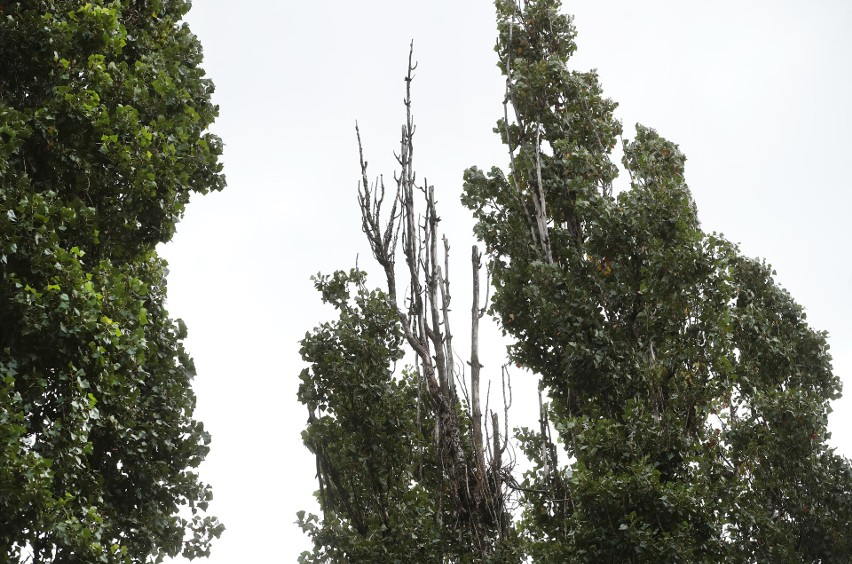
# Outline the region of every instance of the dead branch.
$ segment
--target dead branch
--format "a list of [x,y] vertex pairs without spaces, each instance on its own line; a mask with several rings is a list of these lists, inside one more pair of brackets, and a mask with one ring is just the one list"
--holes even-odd
[[482,366],[479,359],[479,321],[481,317],[479,302],[479,274],[481,267],[481,253],[476,245],[473,245],[471,258],[473,275],[472,284],[471,331],[471,357],[470,361],[471,373],[471,408],[474,451],[476,455],[477,475],[477,482],[480,490],[484,495],[485,459],[482,431],[482,419],[480,393],[480,373]]

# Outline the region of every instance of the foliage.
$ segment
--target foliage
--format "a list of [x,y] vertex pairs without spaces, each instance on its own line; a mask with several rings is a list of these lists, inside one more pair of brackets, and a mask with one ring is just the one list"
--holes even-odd
[[441,527],[441,523],[459,518],[451,513],[451,500],[441,477],[434,440],[423,432],[432,428],[434,418],[426,405],[421,404],[416,374],[404,370],[401,378],[395,377],[393,367],[403,356],[403,337],[396,310],[382,291],[365,289],[366,275],[359,270],[314,278],[324,302],[333,305],[338,312],[339,320],[321,325],[303,338],[301,355],[311,365],[302,372],[298,398],[308,406],[309,420],[302,440],[316,456],[323,518],[299,512],[299,526],[314,539],[315,552],[302,554],[301,562],[355,561],[360,562],[430,561],[462,557],[470,551],[471,541],[451,526]]
[[[209,436],[192,416],[195,400],[190,385],[195,369],[182,344],[186,328],[165,311],[166,267],[153,248],[170,239],[191,193],[222,189],[219,140],[205,131],[217,114],[210,100],[212,85],[203,75],[199,42],[181,21],[190,3],[176,0],[91,2],[46,0],[37,2],[0,2],[0,397],[0,545],[9,562],[32,556],[34,562],[141,562],[178,554],[202,556],[223,529],[214,517],[204,515],[211,493],[194,471],[208,451]],[[189,520],[178,514],[185,505],[192,509]]]
[[[511,340],[510,359],[536,374],[549,401],[543,405],[541,429],[517,429],[516,439],[532,465],[518,483],[504,470],[497,478],[518,496],[517,519],[491,553],[442,554],[443,561],[489,560],[559,562],[848,562],[852,548],[852,465],[826,446],[829,401],[840,396],[840,381],[832,372],[825,334],[811,329],[802,308],[773,280],[773,271],[763,262],[743,257],[736,245],[702,230],[684,176],[685,158],[677,145],[639,124],[632,140],[622,142],[621,168],[630,178],[629,187],[614,195],[613,185],[620,167],[612,160],[623,128],[613,116],[616,104],[603,96],[596,74],[569,70],[576,31],[556,0],[497,0],[498,56],[507,81],[506,112],[496,128],[509,152],[509,170],[466,170],[462,200],[476,218],[475,234],[487,249],[494,292],[490,310]],[[353,376],[341,365],[327,366],[315,362],[302,378],[342,393]],[[323,343],[335,342],[335,358],[367,358],[347,341],[348,327],[323,326]],[[380,252],[387,243],[368,213],[364,229],[385,272],[394,262]],[[341,419],[331,419],[335,451],[352,444],[356,435],[345,435]],[[383,382],[392,382],[391,365],[401,354],[395,350],[380,352]],[[346,519],[324,506],[324,526],[353,527],[350,511]],[[312,450],[323,449],[314,419],[306,432]],[[430,528],[425,521],[399,524],[418,537]],[[335,471],[349,479],[360,465],[341,460]],[[346,541],[365,546],[376,538],[360,530]],[[405,330],[405,310],[419,294],[413,289],[397,312]],[[415,406],[395,408],[401,422],[413,420]],[[334,547],[335,539],[313,536],[318,551]],[[436,467],[449,488],[458,483],[442,466]],[[387,487],[410,488],[408,476]],[[319,500],[325,505],[332,495],[321,488]]]
[[556,1],[527,1],[522,12],[511,2],[498,2],[499,51],[504,72],[510,77],[515,123],[498,125],[513,157],[511,172],[467,170],[463,200],[477,218],[476,233],[489,248],[495,291],[492,307],[506,333],[515,339],[509,354],[538,375],[551,399],[548,415],[569,458],[560,468],[548,437],[527,431],[519,436],[536,467],[526,474],[522,526],[535,561],[842,561],[849,553],[850,496],[849,465],[825,446],[828,401],[839,396],[839,380],[831,371],[825,335],[808,328],[802,309],[774,283],[767,265],[741,257],[735,245],[700,230],[695,207],[683,178],[685,158],[676,145],[640,125],[633,140],[623,144],[623,166],[631,177],[630,188],[612,197],[612,183],[617,170],[610,157],[621,128],[611,115],[616,105],[603,97],[595,74],[566,70],[575,34],[570,18],[560,15]]

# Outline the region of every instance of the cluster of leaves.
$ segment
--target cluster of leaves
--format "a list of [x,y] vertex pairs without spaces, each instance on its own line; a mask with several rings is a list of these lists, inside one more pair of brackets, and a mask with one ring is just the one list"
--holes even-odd
[[[165,311],[166,266],[154,246],[170,239],[191,193],[222,189],[219,140],[205,131],[217,114],[210,100],[213,85],[202,76],[200,45],[181,19],[190,6],[185,0],[107,1],[42,0],[37,2],[0,2],[0,332],[0,550],[11,563],[30,557],[37,562],[139,562],[179,554],[202,556],[224,528],[205,512],[211,493],[194,471],[208,451],[209,436],[192,416],[195,400],[190,385],[195,370],[181,343],[186,329]],[[185,505],[192,509],[188,519],[178,514]]]
[[[522,528],[535,561],[844,561],[852,551],[852,472],[848,461],[837,456],[825,445],[828,402],[840,395],[839,379],[832,373],[825,335],[809,328],[801,308],[773,281],[770,267],[741,256],[735,245],[700,230],[694,205],[683,177],[685,159],[678,147],[647,128],[638,125],[635,139],[623,145],[623,165],[631,177],[630,188],[612,197],[612,182],[618,170],[610,158],[622,127],[611,115],[616,105],[603,97],[595,75],[567,70],[576,30],[553,0],[530,0],[521,6],[501,0],[498,4],[499,53],[517,120],[497,125],[514,158],[509,175],[496,168],[486,174],[475,168],[466,171],[463,201],[477,219],[476,234],[488,246],[495,289],[492,310],[515,343],[509,350],[514,360],[538,374],[551,400],[547,414],[571,463],[559,467],[555,447],[545,433],[523,430],[519,437],[535,468],[526,474]],[[537,231],[533,218],[542,217],[547,232]]]
[[302,340],[301,357],[311,365],[302,371],[298,397],[309,409],[309,421],[302,440],[317,457],[318,497],[324,517],[299,512],[299,525],[314,541],[314,551],[302,553],[301,562],[353,561],[360,562],[440,561],[463,558],[471,552],[473,546],[464,529],[455,526],[461,516],[452,514],[450,485],[443,480],[441,464],[430,432],[434,427],[433,410],[416,374],[403,369],[401,377],[395,373],[395,363],[404,356],[403,337],[397,310],[382,291],[366,289],[364,271],[356,270],[315,277],[315,285],[325,302],[337,309],[338,320],[318,326]]

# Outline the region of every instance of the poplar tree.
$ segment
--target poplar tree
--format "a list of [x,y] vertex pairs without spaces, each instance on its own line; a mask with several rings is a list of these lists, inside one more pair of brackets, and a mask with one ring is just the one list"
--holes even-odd
[[218,113],[210,98],[214,85],[203,76],[201,46],[182,19],[190,5],[184,0],[46,0],[23,2],[0,0],[0,550],[8,562],[149,562],[176,555],[203,556],[224,527],[205,512],[212,493],[194,470],[208,452],[209,436],[193,417],[195,398],[190,386],[195,370],[182,344],[187,332],[181,321],[170,318],[165,308],[167,264],[157,254],[155,245],[170,240],[191,194],[221,189],[220,140],[206,131]]
[[[550,403],[544,411],[545,433],[525,431],[518,437],[536,467],[524,479],[522,528],[528,541],[529,554],[539,561],[844,561],[852,551],[849,529],[852,512],[851,466],[825,445],[829,400],[839,397],[840,381],[832,372],[825,335],[810,328],[801,307],[772,280],[773,272],[764,262],[743,257],[734,244],[701,230],[684,175],[685,157],[676,145],[649,128],[638,125],[632,139],[623,143],[622,169],[630,178],[629,189],[613,195],[613,181],[619,171],[611,156],[621,133],[613,102],[603,96],[596,74],[567,70],[576,34],[570,18],[561,13],[558,1],[538,0],[523,3],[497,2],[500,66],[507,79],[507,114],[498,126],[510,156],[510,170],[466,171],[463,201],[477,219],[476,234],[489,247],[494,285],[493,311],[505,332],[515,340],[509,355],[539,376]],[[568,456],[557,459],[557,439]]]

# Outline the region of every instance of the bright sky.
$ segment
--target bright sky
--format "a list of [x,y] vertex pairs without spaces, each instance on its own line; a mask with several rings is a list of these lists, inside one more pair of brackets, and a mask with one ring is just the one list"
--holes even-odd
[[[206,70],[214,82],[221,114],[214,129],[224,140],[227,190],[193,200],[173,242],[161,249],[170,263],[169,310],[189,326],[188,347],[196,362],[197,415],[213,435],[212,450],[201,470],[202,478],[214,486],[212,510],[228,528],[214,547],[210,564],[242,562],[292,562],[309,544],[293,523],[298,509],[313,509],[314,461],[299,439],[308,414],[296,400],[300,361],[298,340],[318,322],[330,319],[308,279],[313,273],[351,268],[357,256],[376,284],[381,282],[361,233],[356,200],[358,170],[354,123],[359,119],[372,174],[391,176],[403,112],[401,103],[408,44],[413,37],[418,68],[414,88],[416,170],[437,188],[440,212],[456,253],[451,272],[460,317],[469,306],[467,295],[471,220],[458,201],[464,167],[505,165],[507,158],[492,129],[501,111],[503,84],[496,67],[494,14],[491,1],[318,0],[310,2],[259,0],[242,4],[220,0],[197,1],[187,20],[204,45]],[[650,2],[581,0],[565,2],[579,29],[576,69],[598,68],[605,93],[620,103],[618,114],[629,138],[637,120],[679,144],[688,158],[686,173],[705,230],[723,232],[749,255],[765,257],[778,270],[778,279],[806,309],[813,326],[829,332],[835,368],[850,391],[831,416],[832,444],[852,457],[852,263],[849,259],[852,200],[848,162],[852,153],[852,4],[845,0],[766,0],[702,3],[662,0]],[[498,371],[501,346],[494,340],[486,370]],[[516,391],[536,387],[529,375],[515,375]],[[536,417],[530,407],[511,422]]]

